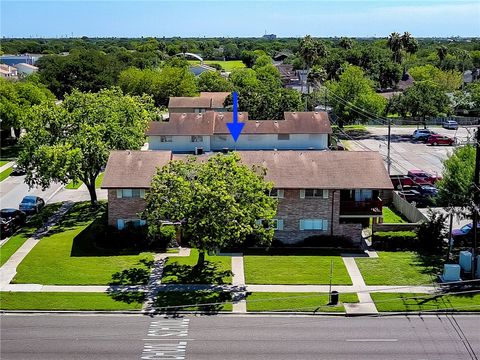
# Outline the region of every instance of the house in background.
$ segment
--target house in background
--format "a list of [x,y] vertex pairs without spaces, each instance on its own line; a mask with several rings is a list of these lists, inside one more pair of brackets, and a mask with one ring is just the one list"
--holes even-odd
[[14,80],[18,78],[18,73],[16,68],[12,66],[4,64],[0,64],[0,75],[2,78]]
[[226,99],[230,94],[229,92],[201,92],[199,97],[170,97],[168,107],[170,113],[202,113],[208,111],[225,111],[224,103]]
[[238,121],[245,124],[241,134],[235,143],[226,124],[233,121],[233,114],[229,112],[207,112],[203,113],[172,113],[168,122],[152,121],[147,131],[149,150],[170,150],[177,153],[200,152],[234,150],[327,150],[329,145],[329,136],[332,132],[327,112],[284,112],[284,120],[248,120],[248,113],[239,113]]
[[35,66],[30,64],[24,63],[19,63],[15,65],[19,75],[23,75],[26,76],[34,73],[38,71],[38,67]]
[[[370,218],[382,218],[382,191],[390,191],[393,187],[379,152],[288,151],[239,151],[241,161],[247,165],[263,166],[266,170],[266,180],[274,182],[274,188],[269,195],[278,198],[278,206],[275,221],[275,238],[285,243],[292,244],[313,236],[344,236],[359,244],[361,240],[361,231],[364,226],[368,226]],[[108,189],[108,223],[122,230],[129,222],[136,227],[144,224],[139,215],[145,207],[145,193],[149,190],[151,181],[157,168],[166,165],[170,159],[177,160],[185,159],[186,155],[173,154],[169,151],[113,151],[108,161],[103,181],[102,188]],[[211,156],[205,154],[197,158],[204,158]]]
[[12,66],[14,66],[19,63],[26,63],[31,65],[35,65],[36,61],[42,56],[44,55],[40,54],[29,54],[17,55],[9,54],[5,54],[0,56],[0,63]]

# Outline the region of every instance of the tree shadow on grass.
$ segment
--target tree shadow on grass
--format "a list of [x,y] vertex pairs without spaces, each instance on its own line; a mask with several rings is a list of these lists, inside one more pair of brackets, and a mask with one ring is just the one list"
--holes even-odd
[[181,291],[167,292],[158,292],[155,305],[157,311],[162,313],[175,314],[182,311],[199,311],[206,314],[215,314],[224,309],[225,303],[230,302],[232,298],[230,292],[221,292],[210,290],[197,290],[199,291],[179,292]]
[[205,261],[203,268],[199,269],[197,267],[190,265],[183,265],[175,262],[169,263],[164,267],[162,282],[164,283],[177,284],[225,284],[227,279],[232,275],[232,271],[221,269],[217,263]]
[[123,270],[112,274],[112,280],[108,285],[121,285],[125,286],[132,285],[144,285],[148,283],[150,275],[150,269],[153,265],[153,260],[144,259],[140,259],[137,264],[139,266],[128,269]]
[[436,279],[438,275],[442,273],[445,261],[444,257],[439,254],[434,254],[422,251],[416,253],[414,265],[422,267],[423,268],[419,271],[423,274],[427,274],[431,276]]
[[131,289],[127,288],[121,289],[113,288],[109,288],[107,291],[108,294],[113,300],[129,304],[134,303],[138,303],[140,304],[144,302],[145,298],[145,293]]

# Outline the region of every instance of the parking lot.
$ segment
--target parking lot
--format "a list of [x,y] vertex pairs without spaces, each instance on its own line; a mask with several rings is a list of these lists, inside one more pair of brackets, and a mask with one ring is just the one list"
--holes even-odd
[[[396,126],[392,126],[391,131],[391,157],[392,161],[391,174],[406,174],[409,169],[419,169],[433,173],[441,174],[443,168],[442,161],[446,159],[456,146],[431,146],[419,141],[413,141],[411,136],[416,127]],[[369,135],[357,137],[353,140],[345,141],[349,150],[368,150],[379,151],[386,160],[387,153],[387,138],[388,128],[385,126],[371,126],[367,127]],[[474,137],[475,127],[471,126],[469,127],[461,127],[457,130],[448,130],[441,127],[428,127],[439,134],[456,138],[458,144],[463,144],[470,140]]]

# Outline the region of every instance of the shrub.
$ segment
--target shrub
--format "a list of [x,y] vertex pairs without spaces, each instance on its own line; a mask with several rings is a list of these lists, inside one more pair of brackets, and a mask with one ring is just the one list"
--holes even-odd
[[319,235],[316,235],[305,238],[300,246],[311,247],[352,247],[352,242],[350,238],[343,236],[337,236]]
[[421,223],[417,232],[420,247],[423,250],[437,253],[441,251],[444,244],[444,239],[446,236],[445,230],[446,224],[445,225],[446,215],[430,210],[429,211],[428,216],[428,220]]
[[374,232],[372,239],[372,247],[378,250],[390,251],[393,250],[414,250],[418,248],[418,243],[417,234],[412,231],[393,231],[389,232]]

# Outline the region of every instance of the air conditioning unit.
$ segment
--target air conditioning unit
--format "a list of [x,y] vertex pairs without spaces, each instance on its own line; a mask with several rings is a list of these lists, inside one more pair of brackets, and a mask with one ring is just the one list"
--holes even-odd
[[203,147],[195,147],[195,155],[202,155],[204,152]]

